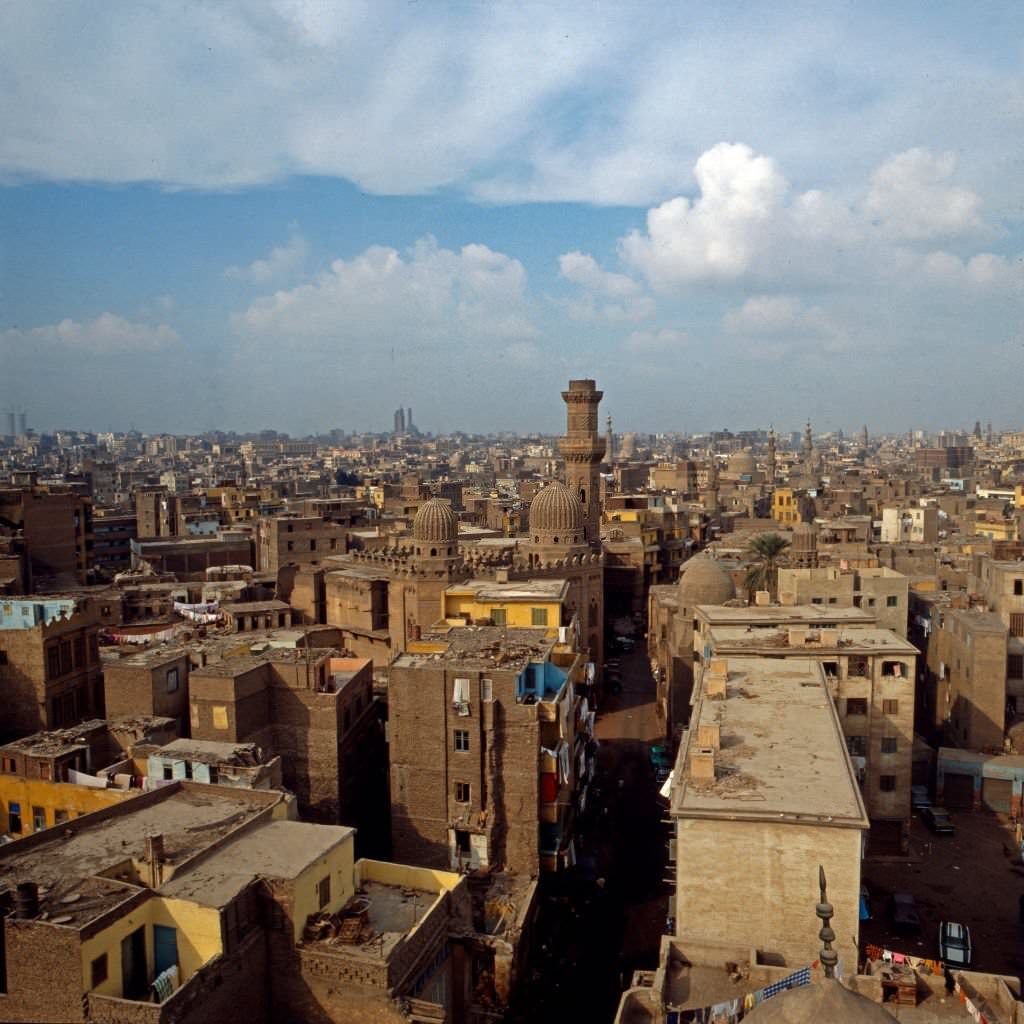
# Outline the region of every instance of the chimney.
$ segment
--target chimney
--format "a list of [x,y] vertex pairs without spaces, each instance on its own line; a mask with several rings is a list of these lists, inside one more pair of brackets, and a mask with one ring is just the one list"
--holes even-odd
[[713,748],[699,746],[690,753],[690,777],[692,781],[706,782],[715,780],[715,752]]
[[770,605],[771,601],[771,596],[769,591],[763,590],[758,590],[755,594],[755,605],[761,607]]
[[720,725],[717,723],[707,723],[699,725],[697,733],[697,742],[700,748],[716,750],[720,750]]
[[724,659],[713,659],[708,667],[706,679],[706,692],[709,697],[720,697],[724,698],[726,694],[728,674],[728,662]]
[[18,883],[16,887],[14,918],[26,920],[36,918],[39,912],[38,887],[36,882],[27,881]]
[[495,574],[495,583],[506,584],[509,582],[509,569],[506,567],[496,569]]
[[145,858],[148,869],[150,887],[156,889],[161,883],[161,864],[164,859],[164,838],[161,833],[145,836]]

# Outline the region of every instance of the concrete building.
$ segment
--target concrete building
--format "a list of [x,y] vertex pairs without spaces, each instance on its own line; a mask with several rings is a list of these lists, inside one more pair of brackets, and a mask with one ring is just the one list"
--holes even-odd
[[592,719],[585,698],[577,697],[575,685],[586,681],[585,658],[575,651],[571,638],[560,642],[557,628],[477,627],[452,627],[426,637],[395,660],[390,669],[389,692],[392,830],[395,855],[401,860],[440,868],[494,868],[536,878],[540,870],[554,871],[572,862],[572,822],[591,771],[595,748],[591,741]]
[[166,716],[178,722],[179,735],[187,735],[189,718],[188,687],[190,660],[188,652],[184,647],[161,646],[120,657],[110,654],[104,656],[103,665],[104,700],[106,713],[111,718],[134,715]]
[[938,539],[939,510],[934,504],[922,507],[896,508],[889,507],[882,509],[881,543],[900,544],[906,543],[923,544],[934,544]]
[[[839,714],[849,753],[856,767],[872,829],[871,837],[875,850],[906,848],[909,832],[917,648],[894,633],[856,619],[870,617],[857,609],[824,608],[820,606],[745,608],[697,607],[694,656],[701,665],[712,659],[757,656],[775,659],[811,659],[820,662]],[[778,624],[789,613],[789,623]]]
[[283,566],[316,566],[328,555],[344,553],[346,546],[346,532],[344,527],[317,516],[292,514],[263,518],[257,521],[256,548],[256,568],[261,571],[277,573]]
[[37,486],[24,488],[0,489],[0,532],[20,537],[25,545],[27,577],[24,588],[30,593],[44,587],[48,590],[84,583],[91,563],[92,531],[92,499],[73,491]]
[[104,699],[98,644],[99,623],[98,610],[94,602],[70,598],[16,597],[0,601],[0,693],[0,734],[14,736],[67,726],[104,713]]
[[671,790],[671,812],[676,840],[675,937],[682,943],[754,947],[760,959],[795,968],[814,960],[819,948],[814,919],[806,911],[814,899],[819,863],[827,867],[830,898],[835,907],[840,956],[847,962],[858,962],[860,866],[868,819],[825,673],[819,661],[803,657],[780,660],[734,656],[710,659],[702,665],[693,714],[676,759]]
[[834,567],[806,568],[782,568],[778,569],[778,587],[780,604],[815,605],[862,608],[875,616],[880,628],[890,629],[903,637],[907,636],[909,579],[904,575],[886,567],[850,569]]

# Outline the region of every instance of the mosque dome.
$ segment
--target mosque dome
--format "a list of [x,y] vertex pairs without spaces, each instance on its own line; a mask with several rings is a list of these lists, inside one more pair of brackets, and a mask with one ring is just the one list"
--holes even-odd
[[732,476],[750,475],[756,472],[756,462],[750,451],[744,449],[733,453],[729,459],[727,472]]
[[554,481],[541,490],[533,500],[530,510],[530,530],[570,532],[583,530],[584,525],[583,509],[579,500],[565,485],[558,481]]
[[841,1021],[845,1024],[891,1024],[896,1019],[880,1005],[867,998],[848,989],[834,979],[826,979],[781,993],[755,1007],[742,1019],[759,1024],[816,1024],[827,1021]]
[[702,604],[720,605],[736,597],[736,589],[732,578],[717,561],[705,553],[689,560],[684,566],[680,575],[678,587],[679,604],[686,609]]
[[437,498],[432,498],[424,503],[417,512],[413,524],[413,534],[414,540],[422,543],[449,544],[456,542],[458,537],[458,526],[456,517],[449,503]]

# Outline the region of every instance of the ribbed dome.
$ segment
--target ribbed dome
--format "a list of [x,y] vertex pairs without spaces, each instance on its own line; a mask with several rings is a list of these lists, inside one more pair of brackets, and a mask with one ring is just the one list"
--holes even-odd
[[413,534],[414,540],[426,543],[448,544],[456,541],[458,536],[457,519],[449,503],[437,498],[432,498],[424,503],[418,510],[413,523]]
[[579,500],[565,485],[558,481],[554,481],[540,491],[533,501],[530,510],[530,529],[541,531],[578,531],[583,529],[584,523],[583,509]]
[[752,454],[746,450],[741,450],[733,454],[729,459],[727,472],[731,475],[739,476],[756,472],[756,462]]
[[766,1024],[777,1022],[781,1024],[822,1024],[826,1022],[842,1022],[846,1024],[890,1024],[896,1019],[880,1005],[846,988],[834,979],[824,979],[818,982],[783,992],[760,1004],[744,1016],[744,1020]]
[[736,597],[736,589],[732,578],[721,566],[718,562],[706,554],[702,554],[688,561],[680,574],[678,596],[681,606],[688,608],[703,604],[712,605],[720,605]]

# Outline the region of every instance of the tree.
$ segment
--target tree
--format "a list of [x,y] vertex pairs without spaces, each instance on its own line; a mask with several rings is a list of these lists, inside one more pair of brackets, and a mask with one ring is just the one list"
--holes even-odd
[[751,561],[745,576],[745,585],[749,595],[759,590],[768,590],[774,601],[776,594],[778,561],[790,545],[790,541],[776,533],[767,533],[754,536],[747,545],[746,554]]

